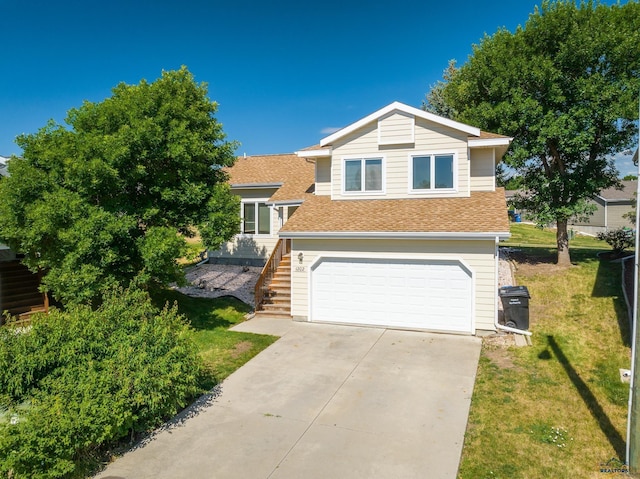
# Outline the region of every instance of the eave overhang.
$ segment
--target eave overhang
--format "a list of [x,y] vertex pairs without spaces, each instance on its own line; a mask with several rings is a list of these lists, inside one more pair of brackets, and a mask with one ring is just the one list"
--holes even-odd
[[297,206],[301,205],[304,201],[303,199],[293,199],[291,200],[269,201],[268,200],[265,204],[272,206]]
[[248,189],[250,188],[261,189],[280,188],[283,184],[281,181],[276,183],[255,183],[235,184],[231,184],[231,189]]
[[509,146],[513,138],[507,137],[503,138],[473,139],[473,138],[468,140],[468,146],[471,148],[484,148],[503,146]]
[[497,236],[501,240],[505,240],[511,237],[510,232],[380,232],[312,232],[290,232],[281,230],[278,234],[281,238],[292,239],[389,239],[422,240],[428,239],[435,240],[489,240],[494,241]]
[[296,151],[296,155],[302,158],[314,158],[331,157],[332,153],[332,148],[324,148],[322,149],[310,150],[306,150]]

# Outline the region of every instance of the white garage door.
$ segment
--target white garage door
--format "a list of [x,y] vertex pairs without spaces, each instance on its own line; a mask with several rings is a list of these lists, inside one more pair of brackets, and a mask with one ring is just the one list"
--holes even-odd
[[458,261],[382,259],[324,258],[311,269],[311,321],[374,325],[395,328],[435,330],[472,333],[472,283],[471,272]]

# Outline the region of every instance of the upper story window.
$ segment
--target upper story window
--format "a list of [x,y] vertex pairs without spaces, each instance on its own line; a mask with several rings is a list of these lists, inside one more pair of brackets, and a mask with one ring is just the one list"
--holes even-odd
[[271,234],[271,210],[269,206],[262,202],[246,202],[242,204],[242,211],[243,215],[242,222],[242,232],[245,234]]
[[354,159],[344,159],[343,180],[343,189],[345,193],[370,192],[379,193],[383,191],[383,158],[354,158]]
[[423,192],[439,190],[453,190],[455,187],[455,178],[454,176],[456,160],[454,154],[446,153],[448,154],[421,154],[410,157],[410,170],[411,192]]

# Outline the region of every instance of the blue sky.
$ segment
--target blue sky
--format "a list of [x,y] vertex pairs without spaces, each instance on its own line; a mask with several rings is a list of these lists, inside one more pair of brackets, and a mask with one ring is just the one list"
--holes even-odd
[[[87,100],[97,102],[110,96],[111,88],[120,82],[134,84],[143,79],[154,81],[163,71],[186,65],[198,81],[209,83],[209,97],[220,104],[217,116],[229,138],[241,142],[237,154],[289,153],[316,143],[334,129],[345,126],[395,100],[419,107],[430,85],[438,81],[450,58],[463,64],[476,42],[503,26],[511,30],[524,23],[539,1],[517,0],[456,1],[412,0],[327,0],[323,2],[231,0],[219,1],[113,0],[105,3],[80,0],[43,1],[0,0],[2,74],[0,78],[0,156],[21,153],[14,140],[18,134],[35,132],[51,118],[62,123],[68,110]],[[628,155],[621,155],[618,166],[622,173],[637,172]]]

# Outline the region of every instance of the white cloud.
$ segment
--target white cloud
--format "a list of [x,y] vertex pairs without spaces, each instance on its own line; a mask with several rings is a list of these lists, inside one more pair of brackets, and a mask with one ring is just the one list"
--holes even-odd
[[329,135],[341,129],[342,128],[336,127],[326,127],[322,129],[321,129],[320,133],[322,134]]
[[638,166],[634,165],[632,159],[632,153],[626,151],[615,154],[610,158],[614,160],[615,165],[619,172],[619,176],[623,177],[630,174],[638,176]]

